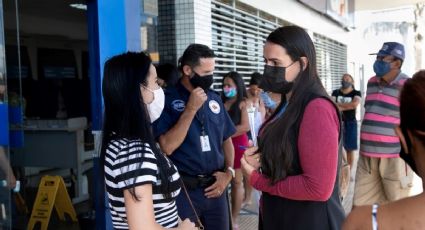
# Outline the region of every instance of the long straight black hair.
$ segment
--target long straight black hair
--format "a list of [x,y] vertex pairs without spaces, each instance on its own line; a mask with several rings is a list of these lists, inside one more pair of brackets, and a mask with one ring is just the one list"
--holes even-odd
[[[159,170],[159,175],[161,182],[160,192],[169,198],[171,194],[169,181],[172,176],[170,166],[166,158],[160,151],[157,146],[152,133],[149,115],[140,90],[141,85],[147,86],[147,79],[152,60],[145,53],[128,52],[123,54],[112,57],[105,63],[102,90],[104,102],[104,118],[102,138],[101,156],[102,167],[104,167],[106,150],[110,141],[120,139],[139,140],[144,144],[148,145],[156,157]],[[134,199],[139,200],[135,193],[135,188],[133,187],[129,190]],[[134,180],[138,175],[134,174],[133,176]],[[139,162],[140,168],[143,162]],[[132,172],[136,173],[137,169]],[[143,144],[142,148],[146,148]]]
[[409,130],[425,145],[425,135],[419,135],[417,131],[425,132],[425,90],[424,92],[425,84],[425,70],[420,70],[414,74],[412,78],[407,80],[406,81],[401,91],[400,96],[400,127]]
[[[236,96],[236,100],[232,105],[228,112],[232,120],[235,125],[239,125],[241,120],[241,115],[240,104],[246,97],[247,99],[247,93],[245,84],[242,77],[239,73],[235,71],[230,71],[232,72],[229,72],[225,75],[224,76],[222,80],[223,86],[224,84],[224,79],[228,77],[233,80],[236,86],[237,95]],[[230,99],[226,97],[225,97],[223,92],[222,97],[223,102],[225,102]]]
[[[284,48],[293,61],[299,61],[301,66],[300,72],[294,82],[290,99],[286,102],[286,95],[282,95],[281,103],[275,111],[279,111],[282,107],[284,103],[288,103],[286,110],[281,118],[275,119],[277,112],[274,113],[268,121],[262,128],[259,146],[259,152],[261,152],[262,166],[263,171],[271,180],[272,184],[294,173],[293,162],[298,160],[297,150],[298,127],[302,118],[306,103],[313,94],[322,97],[328,97],[328,96],[318,76],[316,64],[316,55],[314,46],[311,39],[304,29],[296,26],[285,26],[277,29],[270,33],[266,41],[275,44],[279,45]],[[306,57],[308,62],[305,67],[300,57]]]

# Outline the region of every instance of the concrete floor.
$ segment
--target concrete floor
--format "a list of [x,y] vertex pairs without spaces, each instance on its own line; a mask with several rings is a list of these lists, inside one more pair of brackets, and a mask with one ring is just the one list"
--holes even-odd
[[[241,212],[239,228],[241,230],[258,230],[258,209],[257,205],[251,205],[251,206],[244,208]],[[355,177],[357,165],[358,154],[356,154],[356,158],[354,159],[354,163],[353,168],[351,171],[351,175],[349,188],[347,194],[342,203],[342,204],[347,215],[348,215],[352,208],[353,199],[354,193],[354,189]],[[416,174],[413,181],[413,187],[411,191],[411,196],[416,195],[422,192],[422,181]],[[253,203],[255,203],[254,200],[253,198]]]
[[[252,200],[252,204],[243,208],[241,211],[240,217],[239,230],[258,230],[258,208],[256,195],[257,194],[253,193]],[[79,224],[66,222],[59,222],[55,214],[53,214],[51,223],[49,225],[49,229],[60,230],[84,230],[95,229],[86,224],[82,224],[81,229]],[[356,174],[357,159],[355,159],[355,163],[351,173],[350,183],[348,191],[346,196],[343,201],[343,206],[347,214],[351,211],[354,192],[355,172]],[[422,192],[422,182],[420,178],[415,175],[414,182],[413,181],[414,186],[411,191],[411,195],[415,195]],[[81,213],[88,210],[90,208],[85,204],[83,203],[76,206],[76,212]],[[14,229],[27,229],[23,226],[18,226]]]

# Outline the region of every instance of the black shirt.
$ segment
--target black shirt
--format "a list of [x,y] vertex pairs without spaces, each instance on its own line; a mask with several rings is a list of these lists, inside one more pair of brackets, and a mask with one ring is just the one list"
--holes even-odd
[[[335,101],[337,103],[351,103],[356,96],[361,97],[361,92],[354,89],[349,93],[347,94],[343,94],[340,89],[338,89],[333,91],[332,96],[336,98]],[[343,111],[343,119],[344,121],[348,121],[355,120],[356,119],[355,114],[356,116],[356,109],[352,109],[354,110],[349,110]]]

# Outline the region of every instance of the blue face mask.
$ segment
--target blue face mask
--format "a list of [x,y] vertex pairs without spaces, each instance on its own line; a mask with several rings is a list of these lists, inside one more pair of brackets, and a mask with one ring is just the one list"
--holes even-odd
[[266,108],[271,109],[275,109],[277,107],[277,103],[267,94],[269,93],[263,92],[260,95],[260,96]]
[[388,73],[391,69],[391,63],[383,61],[384,60],[376,60],[373,66],[374,72],[375,72],[377,77],[381,77]]
[[236,96],[237,92],[236,93],[236,88],[234,87],[225,87],[223,90],[224,96],[228,98],[232,98]]

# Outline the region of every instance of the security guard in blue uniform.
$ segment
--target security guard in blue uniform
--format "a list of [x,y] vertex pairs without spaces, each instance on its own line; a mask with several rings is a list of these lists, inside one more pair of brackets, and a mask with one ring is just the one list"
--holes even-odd
[[[183,75],[174,88],[168,88],[165,93],[166,97],[164,110],[160,117],[153,125],[154,132],[163,152],[169,155],[179,171],[194,206],[206,230],[229,230],[229,213],[227,197],[225,193],[228,185],[234,176],[234,171],[232,167],[234,158],[234,151],[231,137],[236,130],[222,103],[220,96],[214,91],[209,89],[213,82],[213,73],[215,64],[214,53],[209,47],[199,44],[192,44],[184,52],[179,61],[179,67]],[[189,218],[196,223],[196,216],[184,192],[181,192],[177,199],[178,212],[181,219]]]

